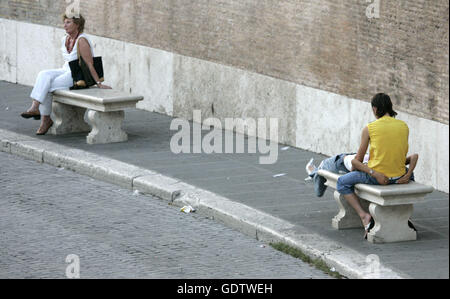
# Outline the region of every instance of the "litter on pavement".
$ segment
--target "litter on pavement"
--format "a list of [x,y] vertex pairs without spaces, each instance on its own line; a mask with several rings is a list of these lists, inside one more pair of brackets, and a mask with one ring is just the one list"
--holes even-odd
[[280,174],[273,175],[274,178],[284,176],[288,173],[282,173]]
[[195,210],[192,206],[188,205],[189,206],[183,206],[180,210],[181,212],[188,213],[195,212]]

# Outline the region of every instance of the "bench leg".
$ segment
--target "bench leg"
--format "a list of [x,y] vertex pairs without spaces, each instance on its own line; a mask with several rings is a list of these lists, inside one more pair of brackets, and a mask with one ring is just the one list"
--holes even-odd
[[92,130],[87,137],[87,144],[100,144],[120,142],[127,141],[128,137],[126,133],[122,128],[122,124],[124,119],[124,111],[105,112],[101,112],[92,110],[88,110],[87,115],[88,122],[92,126]]
[[412,214],[413,210],[413,204],[390,206],[380,206],[371,202],[369,209],[375,221],[375,225],[368,235],[368,241],[372,243],[384,243],[416,240],[417,236],[416,232],[408,226],[408,221]]
[[89,125],[84,121],[84,116],[86,109],[69,105],[68,105],[53,101],[52,105],[52,109],[54,118],[54,124],[50,129],[49,133],[55,135],[80,132],[89,132],[91,129]]
[[[348,204],[343,195],[342,195],[337,191],[334,192],[334,197],[339,207],[339,212],[332,220],[332,227],[336,229],[340,229],[357,228],[363,227],[362,223],[360,218],[353,208]],[[368,211],[369,204],[366,200],[360,199],[360,203],[364,210]]]

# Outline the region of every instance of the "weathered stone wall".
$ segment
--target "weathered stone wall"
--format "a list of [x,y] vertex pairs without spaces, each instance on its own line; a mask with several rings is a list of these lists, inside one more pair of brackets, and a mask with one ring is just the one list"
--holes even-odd
[[[112,38],[235,67],[360,100],[368,101],[375,92],[384,91],[391,95],[398,110],[418,116],[448,124],[449,87],[448,76],[449,65],[448,46],[449,2],[445,0],[402,0],[394,1],[380,0],[380,18],[368,19],[365,12],[369,3],[364,0],[278,0],[88,0],[81,0],[81,12],[87,19],[86,32],[94,35]],[[0,0],[0,17],[52,26],[61,26],[60,14],[65,11],[67,5],[64,0]]]
[[[369,103],[334,93],[241,69],[234,67],[122,41],[93,35],[89,35],[96,54],[101,54],[104,62],[106,83],[116,89],[145,96],[137,108],[192,120],[193,110],[201,110],[203,120],[212,116],[219,118],[223,122],[225,118],[234,117],[247,119],[266,118],[278,118],[278,131],[277,142],[333,156],[337,152],[354,152],[359,146],[361,130],[367,123],[374,120]],[[59,28],[0,18],[0,41],[8,41],[0,44],[0,79],[27,85],[33,85],[39,72],[44,69],[60,67],[63,63],[60,51],[61,41],[65,31]],[[397,118],[405,121],[410,128],[409,147],[411,153],[420,153],[420,158],[416,170],[416,180],[446,192],[449,188],[449,129],[447,124],[415,116],[408,113],[400,112]]]

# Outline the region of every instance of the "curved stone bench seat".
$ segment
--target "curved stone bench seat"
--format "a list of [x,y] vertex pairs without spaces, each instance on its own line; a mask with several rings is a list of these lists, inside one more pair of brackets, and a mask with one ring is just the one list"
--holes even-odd
[[[137,102],[143,100],[143,96],[132,95],[111,89],[90,88],[79,90],[58,90],[53,93],[53,104],[54,124],[50,130],[50,133],[56,135],[79,132],[90,132],[87,138],[87,144],[98,144],[118,142],[123,142],[128,140],[126,132],[122,129],[122,125],[124,118],[124,108],[135,108]],[[84,119],[86,114],[87,123]]]
[[[361,204],[366,211],[368,210],[375,221],[375,226],[368,235],[368,241],[374,243],[384,243],[417,240],[417,233],[408,226],[408,221],[412,214],[413,210],[413,204],[423,201],[426,194],[433,192],[434,188],[415,182],[411,182],[407,184],[375,185],[359,184],[355,185],[355,192],[360,199]],[[335,191],[334,197],[338,204],[339,208],[339,213],[332,220],[332,226],[337,229],[353,228],[362,227],[361,220],[354,210],[339,192]],[[326,185],[332,188],[336,189],[337,180],[343,174],[338,174],[323,170],[319,170],[317,173],[327,179]]]

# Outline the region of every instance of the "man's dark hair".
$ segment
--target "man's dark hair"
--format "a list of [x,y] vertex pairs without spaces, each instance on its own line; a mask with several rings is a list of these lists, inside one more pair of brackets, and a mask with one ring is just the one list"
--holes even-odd
[[377,109],[376,115],[379,117],[383,117],[387,112],[391,117],[394,117],[398,114],[392,108],[392,103],[390,97],[386,94],[382,93],[378,93],[372,98],[371,103],[372,107],[376,107]]

